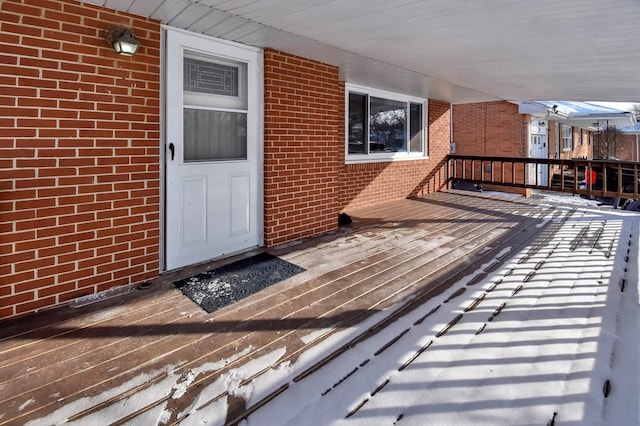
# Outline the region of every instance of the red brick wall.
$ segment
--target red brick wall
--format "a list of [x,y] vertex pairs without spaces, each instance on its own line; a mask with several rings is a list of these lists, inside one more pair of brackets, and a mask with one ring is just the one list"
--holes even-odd
[[618,139],[616,147],[616,156],[619,160],[630,161],[637,161],[637,140],[635,134],[621,134]]
[[449,151],[451,118],[450,109],[450,104],[429,99],[428,108],[428,150],[429,158],[424,160],[416,160],[345,165],[342,187],[342,208],[346,210],[405,198],[409,196],[432,192],[442,189],[446,186],[446,174],[445,159]]
[[[489,102],[453,105],[453,139],[456,145],[456,153],[464,155],[500,156],[524,158],[527,154],[527,128],[530,117],[519,113],[517,105],[506,101]],[[483,185],[484,189],[518,193],[528,195],[529,191],[522,189],[499,186]],[[523,171],[520,166],[516,166],[516,182],[522,182]],[[512,171],[510,167],[506,167],[504,180],[511,180]],[[493,177],[500,179],[501,168],[495,168]],[[476,164],[476,176],[480,176],[479,164]],[[471,176],[471,171],[467,169],[467,176]]]
[[264,86],[265,100],[264,137],[265,223],[265,244],[269,246],[320,233],[336,228],[339,211],[339,188],[341,168],[344,164],[344,140],[340,138],[340,129],[343,125],[343,113],[344,95],[336,67],[267,48],[264,54]]
[[[637,153],[637,140],[640,140],[640,135],[637,139],[635,134],[621,133],[616,137],[615,152],[612,156],[620,160],[627,161],[631,161],[635,162],[638,158]],[[606,147],[602,146],[601,145],[599,132],[593,135],[593,147],[594,157],[598,157],[604,153],[606,153]],[[613,147],[610,148],[613,152]]]
[[[549,158],[556,158],[556,122],[552,120],[548,120],[547,127],[547,137]],[[560,153],[562,152],[561,147],[561,139],[559,139],[559,147]],[[559,124],[558,126],[558,131],[561,132]],[[586,144],[589,141],[585,141]]]
[[[160,25],[156,22],[69,0],[3,0],[0,9],[0,127],[0,318],[25,314],[115,286],[138,282],[159,275],[159,164]],[[265,126],[265,243],[270,246],[336,229],[339,211],[437,190],[445,185],[444,159],[449,150],[450,104],[429,101],[429,160],[352,165],[344,165],[344,83],[339,81],[338,68],[267,48],[264,58]],[[141,43],[139,53],[132,58],[117,56],[103,39],[103,30],[114,22],[132,27]]]
[[[19,315],[60,303],[71,298],[104,290],[110,287],[140,281],[157,275],[159,250],[159,23],[67,0],[3,0],[0,5],[0,191],[0,317]],[[112,22],[131,26],[141,43],[139,53],[131,58],[116,55],[103,38],[103,30]]]
[[[572,154],[572,158],[588,158],[592,157],[592,153],[591,146],[589,143],[589,138],[588,134],[589,132],[585,129],[574,127],[573,131],[574,133],[574,148]],[[582,137],[582,144],[580,144],[580,134]],[[554,154],[550,150],[551,156]]]
[[264,58],[265,89],[265,244],[270,246],[336,229],[339,211],[408,197],[407,196],[439,190],[446,185],[444,160],[449,150],[450,128],[450,104],[436,101],[429,101],[429,159],[425,160],[345,165],[344,112],[344,83],[339,81],[338,68],[271,49],[266,49]]
[[[593,155],[592,144],[589,143],[589,132],[585,129],[581,129],[578,127],[572,126],[573,142],[573,150],[564,150],[562,147],[562,123],[558,127],[559,131],[560,159],[591,158]],[[549,157],[553,159],[555,152],[555,139],[553,139],[555,131],[549,137]],[[555,126],[554,122],[550,121],[551,126],[555,130]],[[582,134],[582,144],[580,144],[579,134]]]
[[453,105],[453,140],[456,145],[456,153],[466,155],[503,156],[522,157],[526,156],[527,142],[527,116],[518,113],[518,105],[503,101],[476,103]]

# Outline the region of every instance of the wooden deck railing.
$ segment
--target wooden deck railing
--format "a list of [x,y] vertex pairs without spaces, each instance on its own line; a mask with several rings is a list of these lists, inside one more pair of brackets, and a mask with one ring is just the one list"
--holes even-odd
[[526,158],[506,157],[474,156],[450,154],[448,158],[448,182],[466,182],[523,188],[539,189],[602,197],[615,197],[639,199],[639,175],[640,163],[608,160]]

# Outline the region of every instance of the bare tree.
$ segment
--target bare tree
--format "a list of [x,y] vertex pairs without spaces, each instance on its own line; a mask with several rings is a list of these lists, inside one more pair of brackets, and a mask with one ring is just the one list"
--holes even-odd
[[621,133],[619,129],[615,126],[606,126],[595,134],[594,153],[594,158],[617,158],[617,143]]

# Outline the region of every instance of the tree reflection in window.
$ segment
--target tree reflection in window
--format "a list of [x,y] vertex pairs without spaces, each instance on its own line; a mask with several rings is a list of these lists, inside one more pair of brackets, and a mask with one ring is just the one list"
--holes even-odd
[[366,143],[365,143],[367,131],[365,118],[367,114],[367,96],[362,94],[354,93],[350,93],[349,96],[348,149],[348,153],[356,153],[367,154]]
[[372,96],[370,99],[369,129],[369,140],[370,152],[407,152],[406,123],[406,103]]
[[347,119],[347,153],[353,160],[362,161],[367,156],[371,154],[375,161],[390,158],[419,158],[424,156],[426,151],[425,111],[426,103],[422,99],[399,95],[390,94],[387,98],[383,92],[373,89],[352,85],[348,90],[347,109],[346,113]]

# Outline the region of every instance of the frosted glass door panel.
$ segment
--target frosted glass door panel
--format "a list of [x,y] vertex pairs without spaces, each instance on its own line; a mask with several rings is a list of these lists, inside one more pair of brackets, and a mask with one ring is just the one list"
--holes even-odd
[[236,160],[245,160],[247,156],[247,113],[242,113],[184,108],[184,162],[205,161]]

